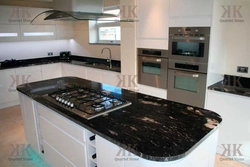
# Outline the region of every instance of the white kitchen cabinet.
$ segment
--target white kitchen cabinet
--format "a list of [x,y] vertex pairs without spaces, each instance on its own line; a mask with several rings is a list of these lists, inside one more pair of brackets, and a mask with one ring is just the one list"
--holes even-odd
[[31,67],[27,67],[17,68],[15,69],[16,73],[17,81],[18,79],[17,86],[22,84],[34,82],[43,80],[42,79],[41,68],[41,66],[33,66]]
[[157,88],[145,85],[137,84],[137,91],[140,93],[150,95],[155,97],[164,98],[162,99],[167,99],[167,89],[165,89]]
[[4,70],[0,70],[0,109],[3,108],[9,107],[10,106],[19,104],[18,95],[17,91],[16,90],[17,83],[16,80],[15,70],[13,69],[8,69]]
[[61,63],[53,63],[55,64],[51,64],[41,65],[42,77],[43,80],[55,78],[61,77],[62,76]]
[[32,99],[21,93],[19,93],[20,104],[21,108],[22,115],[24,127],[26,139],[27,141],[37,153],[41,153],[40,141],[39,136],[37,118],[37,113],[35,103]]
[[249,149],[250,145],[250,114],[249,110],[250,106],[250,98],[242,96],[225,93],[216,91],[208,90],[207,95],[206,104],[206,108],[215,112],[222,116],[222,124],[220,125],[220,129],[218,139],[217,151],[220,155],[225,151],[222,144],[228,145],[226,144],[231,144],[231,155],[234,155],[233,150],[233,144],[236,144],[238,149],[239,144],[242,144],[240,150],[244,157],[234,157],[237,158],[244,158],[243,164],[244,163],[250,164],[250,153]]
[[97,166],[100,167],[123,167],[124,165],[124,161],[116,161],[116,158],[121,158],[125,158],[125,156],[123,157],[122,154],[123,156],[122,152],[120,157],[116,155],[119,153],[120,149],[118,146],[101,137],[97,135],[96,136],[96,146],[97,162]]
[[213,7],[213,0],[170,0],[169,11],[169,27],[173,27],[198,26],[211,26]]
[[120,81],[119,76],[122,74],[118,72],[117,72],[102,70],[100,70],[101,74],[100,78],[100,82],[106,84],[114,86],[120,87],[123,85],[119,85]]
[[101,81],[101,76],[102,74],[101,73],[103,70],[93,68],[89,67],[87,67],[86,70],[86,77],[87,79],[92,81],[99,82]]
[[86,75],[86,67],[82,66],[74,65],[72,64],[62,63],[62,75],[65,76],[73,76],[85,79],[87,78]]
[[[43,140],[43,145],[45,145],[44,150],[44,155],[46,160],[52,165],[56,167],[60,164],[67,163],[62,166],[67,166],[68,163],[71,166],[76,166],[83,167],[87,166],[86,150],[86,146],[84,140],[84,128],[83,128],[71,121],[58,114],[44,106],[38,104],[39,121],[40,125],[41,133],[41,137]],[[51,159],[51,155],[55,154],[55,156],[60,158],[56,160]]]
[[164,49],[168,50],[168,44],[169,28],[168,24],[169,8],[169,0],[156,0],[158,1],[150,0],[137,0],[137,15],[138,19],[137,26],[137,48],[149,48],[160,49]]

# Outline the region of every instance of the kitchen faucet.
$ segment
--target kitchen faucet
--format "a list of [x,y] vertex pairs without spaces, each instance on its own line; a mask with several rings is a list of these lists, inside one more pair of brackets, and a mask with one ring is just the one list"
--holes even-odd
[[107,59],[107,62],[109,62],[109,69],[112,69],[112,61],[111,50],[108,48],[106,47],[102,49],[101,54],[103,54],[103,52],[105,49],[109,50],[110,56],[109,54],[109,59]]

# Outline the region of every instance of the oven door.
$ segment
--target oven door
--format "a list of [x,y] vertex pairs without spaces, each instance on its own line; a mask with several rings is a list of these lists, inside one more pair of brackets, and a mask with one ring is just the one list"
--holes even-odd
[[168,82],[168,92],[167,99],[170,100],[186,104],[204,108],[205,95],[206,85],[206,74],[194,72],[189,72],[180,70],[168,69],[168,77],[169,75]]
[[172,35],[170,36],[169,49],[169,59],[174,60],[179,60],[186,61],[203,63],[207,63],[208,62],[209,42],[209,36],[196,37],[184,36],[176,36]]
[[168,66],[167,68],[168,63],[168,59],[166,58],[151,57],[143,56],[138,55],[138,83],[141,84],[159,88],[166,89],[167,89],[167,72]]

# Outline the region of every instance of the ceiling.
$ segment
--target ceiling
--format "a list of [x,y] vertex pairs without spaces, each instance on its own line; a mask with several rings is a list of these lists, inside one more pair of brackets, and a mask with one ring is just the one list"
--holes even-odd
[[[53,7],[52,3],[53,5],[53,0],[0,0],[0,5],[17,6],[33,7],[44,8],[51,8]],[[104,6],[112,6],[119,5],[119,0],[104,0]]]

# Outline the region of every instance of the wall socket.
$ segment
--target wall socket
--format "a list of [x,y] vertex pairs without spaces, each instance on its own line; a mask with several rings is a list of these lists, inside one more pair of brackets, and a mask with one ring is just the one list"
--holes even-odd
[[48,52],[48,56],[52,56],[53,54],[53,52]]
[[238,66],[237,68],[237,72],[244,73],[248,73],[248,67]]

